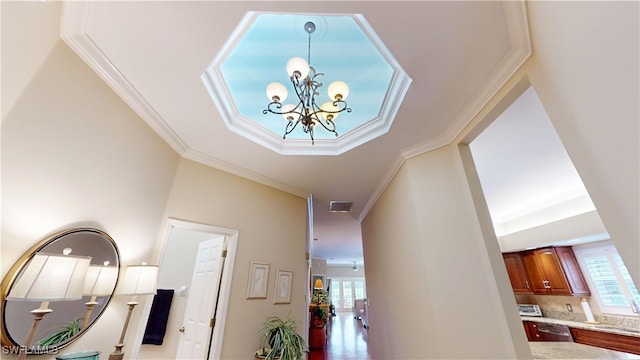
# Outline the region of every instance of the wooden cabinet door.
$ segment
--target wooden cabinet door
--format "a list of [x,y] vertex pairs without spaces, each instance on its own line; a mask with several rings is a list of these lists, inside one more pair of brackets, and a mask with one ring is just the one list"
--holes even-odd
[[548,292],[546,285],[544,273],[537,263],[535,250],[530,251],[526,251],[522,253],[522,258],[530,280],[530,285],[533,290],[534,294],[547,294]]
[[514,292],[518,294],[525,294],[529,293],[540,294],[569,295],[590,295],[589,289],[571,247],[549,247],[525,251],[517,253],[505,253],[503,256]]
[[513,291],[517,294],[532,294],[533,292],[524,262],[520,253],[515,252],[513,253],[504,253],[503,257]]
[[575,255],[571,247],[557,247],[555,250],[562,267],[564,273],[569,285],[571,294],[576,295],[591,295],[590,291],[588,287],[582,272],[575,257]]
[[528,341],[539,341],[539,339],[538,339],[540,336],[537,331],[537,327],[534,322],[528,321],[523,321],[523,326],[524,326]]
[[548,293],[553,294],[563,294],[570,295],[571,293],[568,283],[558,257],[554,248],[549,247],[535,250],[535,257],[539,267],[541,268],[544,275],[545,283]]

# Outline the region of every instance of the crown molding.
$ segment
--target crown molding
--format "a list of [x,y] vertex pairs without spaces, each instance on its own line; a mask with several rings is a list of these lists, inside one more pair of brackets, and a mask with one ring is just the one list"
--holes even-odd
[[75,53],[87,63],[114,91],[128,105],[175,151],[181,155],[187,150],[187,146],[167,124],[163,119],[137,91],[133,85],[129,82],[119,70],[104,54],[91,38],[87,32],[91,10],[91,2],[74,2],[64,1],[61,18],[61,37]]
[[358,217],[358,221],[362,221],[390,183],[397,172],[407,159],[414,157],[452,143],[456,138],[471,122],[474,118],[490,101],[532,54],[526,10],[526,5],[524,1],[510,1],[502,3],[505,13],[505,19],[512,47],[489,77],[488,81],[477,91],[471,100],[453,120],[452,125],[440,137],[407,149],[399,156],[375,190]]

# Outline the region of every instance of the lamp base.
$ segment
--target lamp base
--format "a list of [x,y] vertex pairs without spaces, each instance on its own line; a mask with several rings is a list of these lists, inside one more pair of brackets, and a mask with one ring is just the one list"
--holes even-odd
[[109,355],[109,356],[108,360],[122,360],[124,356],[124,352],[123,354],[122,349],[124,346],[124,344],[120,343],[115,345],[115,351]]

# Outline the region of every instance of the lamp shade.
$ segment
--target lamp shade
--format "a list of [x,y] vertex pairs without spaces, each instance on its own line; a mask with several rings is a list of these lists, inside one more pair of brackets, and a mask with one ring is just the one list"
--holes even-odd
[[281,112],[283,113],[282,116],[285,120],[291,121],[295,120],[299,117],[299,113],[295,112],[291,112],[296,109],[296,106],[292,104],[285,104],[282,108]]
[[321,289],[323,288],[323,284],[321,279],[319,277],[317,280],[316,278],[314,285],[314,289]]
[[31,259],[24,270],[19,276],[12,287],[7,297],[10,300],[45,301],[67,301],[78,300],[82,298],[82,292],[85,278],[85,274],[91,261],[91,257],[85,256],[76,256],[56,254],[37,253]]
[[154,294],[156,293],[157,279],[159,267],[156,265],[133,265],[127,267],[125,271],[121,286],[119,289],[118,294],[123,295],[135,295]]
[[108,296],[112,294],[116,284],[118,276],[118,267],[110,266],[90,265],[87,270],[83,291],[83,295]]
[[346,100],[349,94],[349,87],[345,82],[341,81],[334,81],[329,85],[327,89],[328,95],[332,100]]
[[332,102],[326,102],[320,107],[323,112],[319,113],[322,118],[326,120],[326,119],[335,120],[339,115],[340,108],[337,106]]
[[306,78],[310,70],[309,64],[303,58],[297,57],[292,57],[288,62],[286,66],[287,72],[290,77],[294,75],[297,71],[300,75],[299,78]]
[[288,91],[286,87],[282,83],[276,82],[272,82],[267,86],[266,90],[267,96],[270,101],[276,101],[281,103],[285,101],[288,95]]

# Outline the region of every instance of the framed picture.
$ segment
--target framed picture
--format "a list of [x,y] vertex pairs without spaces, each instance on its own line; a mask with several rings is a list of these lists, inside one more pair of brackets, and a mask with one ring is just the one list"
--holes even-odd
[[[315,288],[317,282],[319,286],[321,283],[321,288],[324,289],[328,288],[327,287],[326,279],[325,275],[313,275],[312,278],[311,287],[312,293]],[[318,280],[320,280],[320,283],[318,283]]]
[[266,299],[267,295],[267,288],[269,272],[269,263],[258,262],[252,261],[251,265],[248,283],[247,295],[247,299]]
[[274,304],[289,304],[291,301],[291,291],[292,283],[293,271],[281,269],[278,269],[276,273],[275,289],[274,300]]

